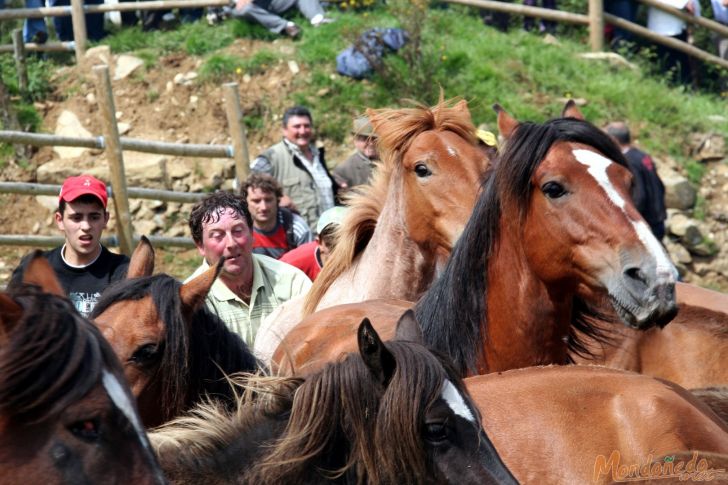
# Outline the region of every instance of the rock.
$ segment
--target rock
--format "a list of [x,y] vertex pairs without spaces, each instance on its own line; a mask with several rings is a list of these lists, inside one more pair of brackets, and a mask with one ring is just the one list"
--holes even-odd
[[132,126],[128,123],[121,122],[117,123],[118,132],[121,135],[127,134],[130,130]]
[[[62,136],[88,138],[92,137],[92,134],[84,128],[77,116],[72,111],[64,110],[60,115],[56,124],[55,135]],[[62,159],[69,158],[73,158],[81,156],[87,149],[82,147],[62,147],[58,146],[53,148],[54,152]]]
[[589,52],[585,53],[577,54],[577,57],[590,60],[606,60],[611,64],[617,66],[626,67],[633,70],[637,70],[639,68],[634,64],[633,64],[628,61],[622,56],[616,53],[612,52]]
[[135,219],[133,222],[134,230],[136,234],[149,236],[154,234],[160,231],[161,227],[153,220],[148,219],[140,220]]
[[107,45],[100,45],[94,47],[87,50],[84,57],[86,62],[90,65],[96,65],[101,64],[110,65],[112,57],[110,47]]
[[681,214],[676,214],[667,221],[666,227],[669,233],[679,238],[680,242],[687,248],[689,249],[699,244],[703,241],[703,236],[696,222]]
[[144,64],[143,60],[132,55],[122,54],[117,57],[113,80],[119,80],[127,77]]
[[585,106],[589,103],[588,102],[585,98],[580,98],[560,97],[562,98],[557,98],[557,101],[561,104],[566,104],[569,100],[573,101],[576,105],[581,107]]
[[715,255],[718,251],[714,244],[706,241],[699,242],[700,243],[690,247],[688,249],[690,253],[696,255],[696,256],[707,257]]
[[124,153],[124,168],[128,186],[133,187],[146,187],[167,189],[169,186],[167,172],[167,160],[166,156],[158,154],[150,154],[130,151]]
[[554,35],[550,34],[546,34],[543,39],[544,44],[555,45],[559,45],[560,43],[556,37]]
[[247,84],[248,82],[249,84],[252,79],[251,76],[248,74],[244,74],[242,78],[242,81]]
[[300,69],[296,61],[293,60],[289,60],[287,64],[290,71],[294,76],[298,74],[300,71]]
[[695,133],[689,137],[689,143],[691,155],[701,162],[720,160],[726,157],[725,139],[720,135],[712,133],[706,134]]
[[688,250],[678,243],[667,240],[665,244],[669,254],[672,261],[678,264],[686,265],[692,263],[692,258]]
[[661,175],[662,180],[665,187],[665,202],[667,207],[682,210],[686,210],[692,208],[695,203],[697,195],[697,191],[686,178],[676,173],[672,172],[669,176]]
[[85,98],[88,104],[93,105],[95,105],[97,101],[96,102],[96,97],[94,93],[88,93]]

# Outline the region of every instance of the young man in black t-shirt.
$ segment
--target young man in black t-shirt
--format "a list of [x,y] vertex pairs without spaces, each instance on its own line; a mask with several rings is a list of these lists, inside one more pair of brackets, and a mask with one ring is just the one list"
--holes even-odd
[[[65,235],[65,245],[43,253],[55,271],[61,284],[79,312],[85,316],[90,314],[103,290],[112,282],[125,278],[129,262],[128,256],[112,253],[101,245],[100,239],[109,219],[109,214],[106,210],[108,198],[106,187],[104,183],[89,175],[82,175],[77,177],[69,177],[63,184],[59,198],[59,206],[55,214],[55,220],[58,227]],[[27,255],[13,273],[11,284],[18,282],[22,277],[22,270],[29,260]]]

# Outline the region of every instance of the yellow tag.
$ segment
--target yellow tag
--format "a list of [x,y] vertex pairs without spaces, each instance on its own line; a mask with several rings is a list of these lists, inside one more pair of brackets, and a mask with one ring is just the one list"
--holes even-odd
[[487,145],[490,146],[497,146],[497,139],[494,133],[487,131],[478,129],[476,133],[477,137]]

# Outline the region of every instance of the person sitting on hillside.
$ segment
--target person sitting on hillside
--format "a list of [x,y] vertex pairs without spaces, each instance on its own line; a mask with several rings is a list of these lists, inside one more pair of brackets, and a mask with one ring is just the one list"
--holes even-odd
[[258,22],[272,32],[278,34],[284,34],[292,38],[297,37],[300,33],[300,29],[296,24],[281,17],[286,12],[295,6],[311,23],[315,27],[332,22],[331,18],[326,17],[319,0],[235,0],[235,7],[232,11],[232,17]]
[[336,206],[324,212],[319,220],[317,224],[317,237],[316,241],[305,244],[283,255],[280,260],[298,268],[304,272],[313,281],[320,272],[334,248],[338,239],[338,234],[337,230],[347,210],[344,206]]
[[378,137],[366,116],[354,119],[352,133],[354,137],[355,152],[346,160],[333,169],[333,174],[346,183],[345,187],[350,188],[369,183],[371,178],[375,162],[379,160],[379,154],[377,148],[377,141]]
[[278,259],[285,253],[313,240],[313,236],[309,227],[305,220],[299,215],[287,208],[279,207],[279,202],[284,193],[279,183],[270,175],[259,173],[253,173],[247,179],[240,191],[246,198],[253,221],[253,253],[266,255]]
[[605,130],[616,142],[620,147],[628,163],[629,168],[634,178],[632,188],[631,195],[635,206],[648,224],[657,239],[661,240],[665,234],[666,209],[665,204],[665,188],[656,170],[655,165],[651,157],[631,144],[631,136],[628,126],[623,122],[613,122],[608,124]]

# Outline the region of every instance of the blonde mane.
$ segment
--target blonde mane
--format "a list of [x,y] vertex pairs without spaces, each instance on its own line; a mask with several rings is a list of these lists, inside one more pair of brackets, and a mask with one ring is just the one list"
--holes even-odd
[[306,316],[314,312],[323,296],[337,279],[346,271],[351,268],[356,258],[365,248],[370,240],[375,229],[385,201],[393,175],[416,137],[426,131],[451,131],[471,143],[476,143],[475,130],[465,101],[455,99],[446,101],[441,100],[437,105],[429,108],[419,104],[412,108],[367,110],[367,114],[379,137],[378,146],[381,156],[381,162],[377,165],[371,184],[357,188],[359,191],[346,196],[346,202],[350,209],[338,230],[336,246],[306,297],[302,313]]

